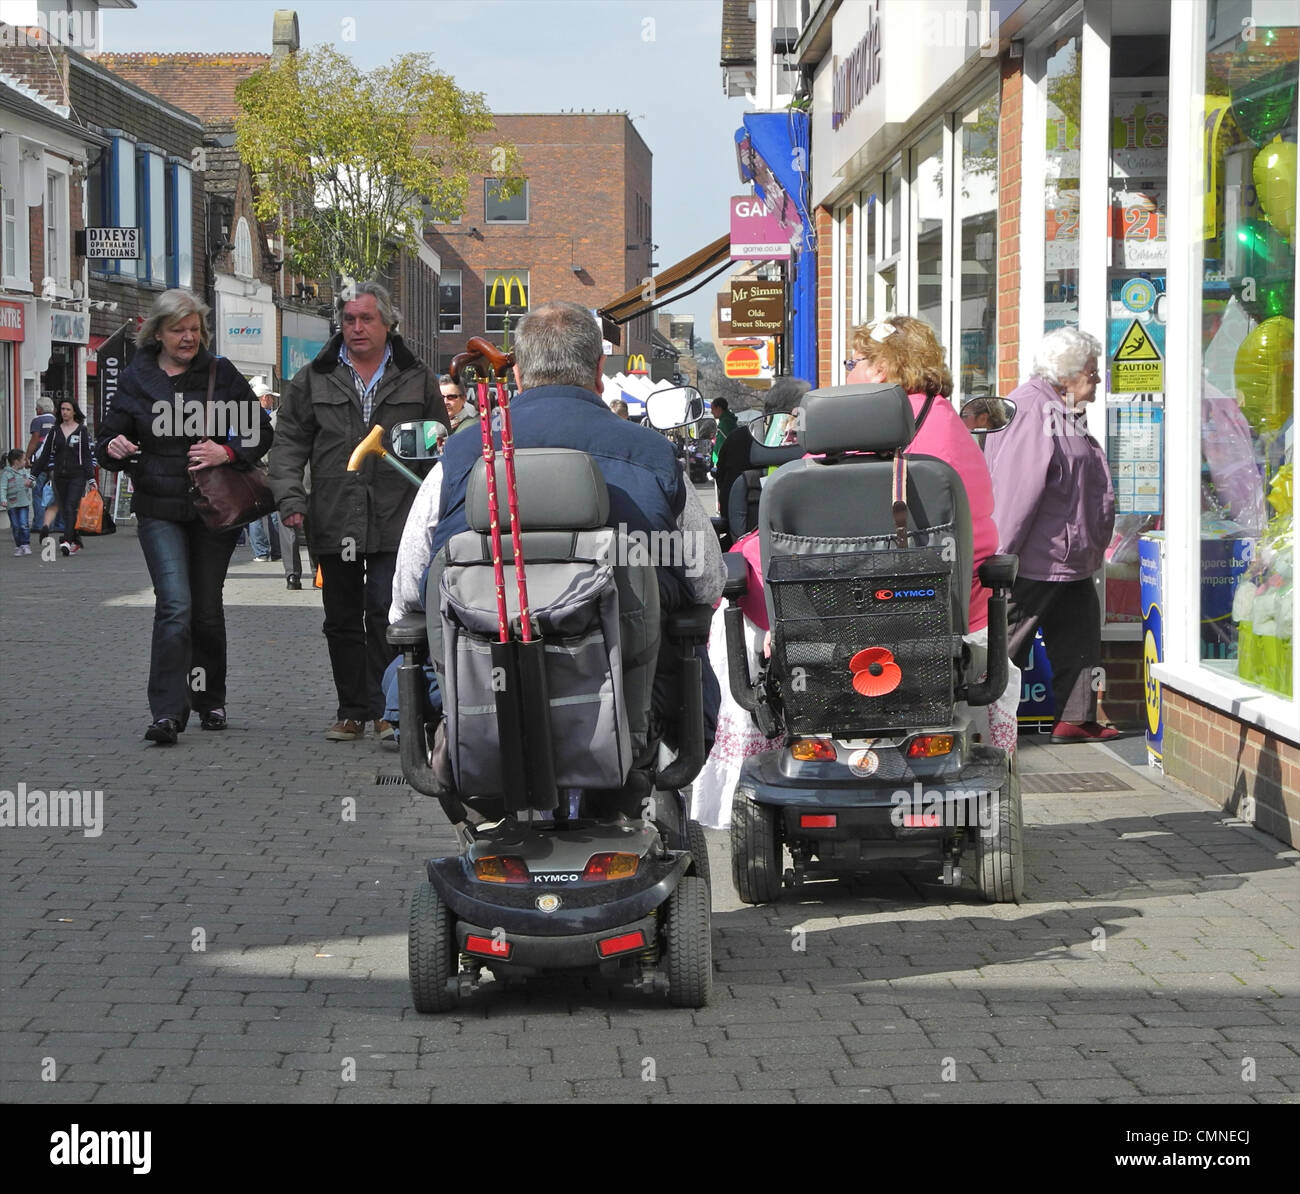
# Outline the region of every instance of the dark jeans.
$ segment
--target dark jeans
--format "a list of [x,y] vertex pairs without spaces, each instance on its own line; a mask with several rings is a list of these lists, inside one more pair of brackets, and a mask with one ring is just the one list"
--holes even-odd
[[226,706],[227,644],[222,593],[227,571],[239,531],[213,532],[200,521],[178,522],[142,516],[138,520],[138,534],[156,594],[148,695],[153,719],[168,717],[184,722],[191,706],[201,713]]
[[81,539],[76,527],[76,523],[79,505],[86,489],[87,480],[83,473],[68,477],[56,475],[53,479],[53,485],[55,500],[62,515],[64,541],[81,545]]
[[319,556],[323,585],[324,627],[338,699],[337,719],[362,722],[382,718],[385,705],[381,683],[385,669],[397,650],[386,642],[389,608],[391,604],[396,552],[366,554],[353,561],[345,561],[339,553]]
[[1056,721],[1079,724],[1096,720],[1100,671],[1100,606],[1092,578],[1060,582],[1020,578],[1014,582],[1008,608],[1009,655],[1020,670],[1026,670],[1036,630],[1042,629],[1045,650],[1051,669]]

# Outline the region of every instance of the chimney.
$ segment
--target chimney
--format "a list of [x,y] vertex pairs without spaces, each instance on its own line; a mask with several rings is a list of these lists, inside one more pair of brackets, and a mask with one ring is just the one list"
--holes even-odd
[[272,62],[279,63],[286,56],[297,52],[300,47],[297,11],[291,10],[276,10],[273,20],[273,39]]

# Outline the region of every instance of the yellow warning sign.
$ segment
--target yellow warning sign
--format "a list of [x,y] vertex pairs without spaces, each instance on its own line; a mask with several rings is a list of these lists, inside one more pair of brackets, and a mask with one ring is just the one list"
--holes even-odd
[[1110,364],[1110,389],[1111,393],[1163,392],[1163,360],[1158,349],[1139,321],[1134,319],[1126,331]]

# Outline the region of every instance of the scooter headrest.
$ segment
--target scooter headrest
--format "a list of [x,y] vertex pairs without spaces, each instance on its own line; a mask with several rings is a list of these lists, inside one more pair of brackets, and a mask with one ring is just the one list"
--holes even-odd
[[888,452],[907,446],[915,436],[915,424],[910,401],[900,385],[879,383],[850,385],[816,390],[805,395],[800,406],[802,422],[799,439],[804,451],[813,454],[830,454],[844,452]]
[[[585,452],[561,448],[515,449],[514,458],[521,531],[584,530],[606,526],[609,512],[609,498],[604,478],[592,459]],[[470,528],[481,534],[490,530],[485,463],[480,459],[471,471],[466,494],[466,514]],[[511,526],[503,455],[497,451],[495,469],[501,531],[507,532]]]

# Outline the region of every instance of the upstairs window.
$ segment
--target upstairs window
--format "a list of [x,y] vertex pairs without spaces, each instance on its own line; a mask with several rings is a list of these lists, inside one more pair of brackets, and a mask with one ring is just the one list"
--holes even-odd
[[523,183],[519,192],[509,199],[502,198],[499,193],[500,179],[489,178],[484,180],[484,217],[486,222],[507,223],[527,223],[529,219],[529,195],[527,182]]
[[445,269],[439,280],[439,332],[456,333],[461,332],[462,306],[461,270]]
[[235,235],[233,265],[233,271],[236,276],[243,278],[251,278],[253,274],[253,261],[251,237],[247,219],[242,216],[238,222]]

